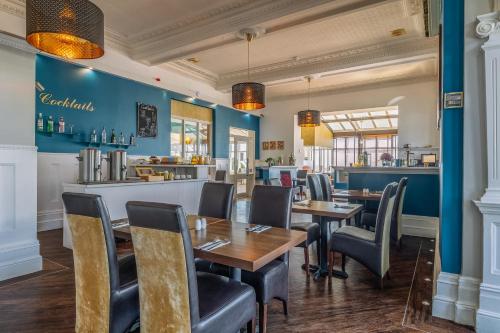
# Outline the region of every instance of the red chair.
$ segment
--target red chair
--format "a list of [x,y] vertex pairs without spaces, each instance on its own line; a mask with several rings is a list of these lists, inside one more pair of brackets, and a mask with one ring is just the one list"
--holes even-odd
[[283,187],[293,187],[292,176],[291,178],[291,173],[292,172],[283,170],[281,171],[280,172],[280,180]]

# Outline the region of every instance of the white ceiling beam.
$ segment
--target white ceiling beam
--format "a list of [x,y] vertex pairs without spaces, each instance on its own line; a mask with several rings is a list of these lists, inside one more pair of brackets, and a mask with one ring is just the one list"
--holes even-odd
[[[292,60],[253,68],[249,71],[253,81],[260,82],[272,85],[272,82],[295,81],[291,79],[301,80],[303,76],[314,74],[321,74],[321,77],[381,67],[398,64],[409,63],[437,57],[438,43],[437,38],[423,38],[415,40],[405,40],[383,44],[376,44],[358,48],[335,52],[329,54],[296,60]],[[228,90],[235,83],[246,79],[247,75],[246,70],[242,70],[221,75],[217,82],[216,89],[223,91]]]
[[[195,20],[190,18],[189,23],[156,29],[148,33],[132,36],[127,39],[132,48],[130,54],[133,59],[151,65],[181,59],[198,52],[242,41],[235,36],[236,32],[244,28],[257,26],[267,22],[332,2],[331,0],[256,0],[251,2],[246,1],[240,6],[230,7],[227,11],[221,10],[212,15],[205,15],[203,19]],[[399,0],[357,0],[342,7],[317,13],[269,28],[269,33],[280,31],[333,16],[351,12],[380,4]]]

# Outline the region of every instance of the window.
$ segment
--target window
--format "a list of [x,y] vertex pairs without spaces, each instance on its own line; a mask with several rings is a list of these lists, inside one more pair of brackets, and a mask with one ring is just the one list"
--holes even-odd
[[383,153],[389,153],[393,158],[397,158],[398,150],[397,132],[398,128],[398,119],[399,111],[397,106],[370,108],[369,109],[322,113],[322,120],[331,129],[335,136],[332,154],[332,165],[337,166],[349,166],[358,162],[360,155],[366,152],[369,166],[382,166],[380,158]]
[[171,123],[171,155],[176,156],[180,156],[185,160],[190,160],[195,155],[210,155],[211,143],[211,127],[213,110],[209,108],[204,107],[177,100],[171,100],[171,112],[172,116]]
[[380,135],[352,136],[344,136],[334,138],[333,159],[333,166],[350,166],[358,161],[358,157],[364,152],[366,152],[368,156],[368,166],[383,166],[380,158],[383,153],[389,153],[394,159],[398,158],[398,136],[394,134],[378,134]]
[[329,172],[331,167],[333,164],[333,149],[316,146],[308,146],[304,147],[305,159],[305,164],[311,168],[315,172]]
[[185,120],[176,118],[172,118],[171,123],[171,155],[176,156],[180,156],[186,160],[190,160],[193,155],[210,155],[210,124],[189,120]]

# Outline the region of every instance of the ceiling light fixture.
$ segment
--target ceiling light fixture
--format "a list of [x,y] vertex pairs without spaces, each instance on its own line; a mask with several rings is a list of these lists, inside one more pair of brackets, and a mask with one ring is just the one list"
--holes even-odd
[[232,86],[232,103],[234,108],[247,111],[261,109],[265,107],[265,87],[263,84],[250,81],[250,43],[256,35],[256,33],[250,30],[245,32],[245,36],[247,41],[247,82],[238,83]]
[[104,16],[102,11],[94,4],[90,1],[86,0],[26,0],[26,41],[39,50],[65,58],[72,59],[92,59],[101,57],[104,53]]
[[311,76],[307,77],[308,87],[308,96],[307,109],[302,111],[298,112],[298,126],[303,127],[315,127],[320,126],[321,122],[320,115],[320,111],[316,110],[311,110],[310,107],[310,88]]

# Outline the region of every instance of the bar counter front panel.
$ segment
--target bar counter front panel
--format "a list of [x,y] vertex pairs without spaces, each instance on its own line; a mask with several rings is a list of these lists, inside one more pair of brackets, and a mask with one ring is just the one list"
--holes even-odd
[[[366,187],[371,191],[382,191],[387,184],[391,182],[398,182],[403,177],[408,177],[408,182],[403,209],[403,214],[435,217],[439,217],[439,183],[439,168],[430,167],[428,168],[397,168],[388,167],[384,168],[337,168],[335,178],[338,179],[338,172],[344,172],[348,173],[346,188],[350,189],[361,190]],[[368,207],[373,208],[377,207],[377,202],[368,202]]]

